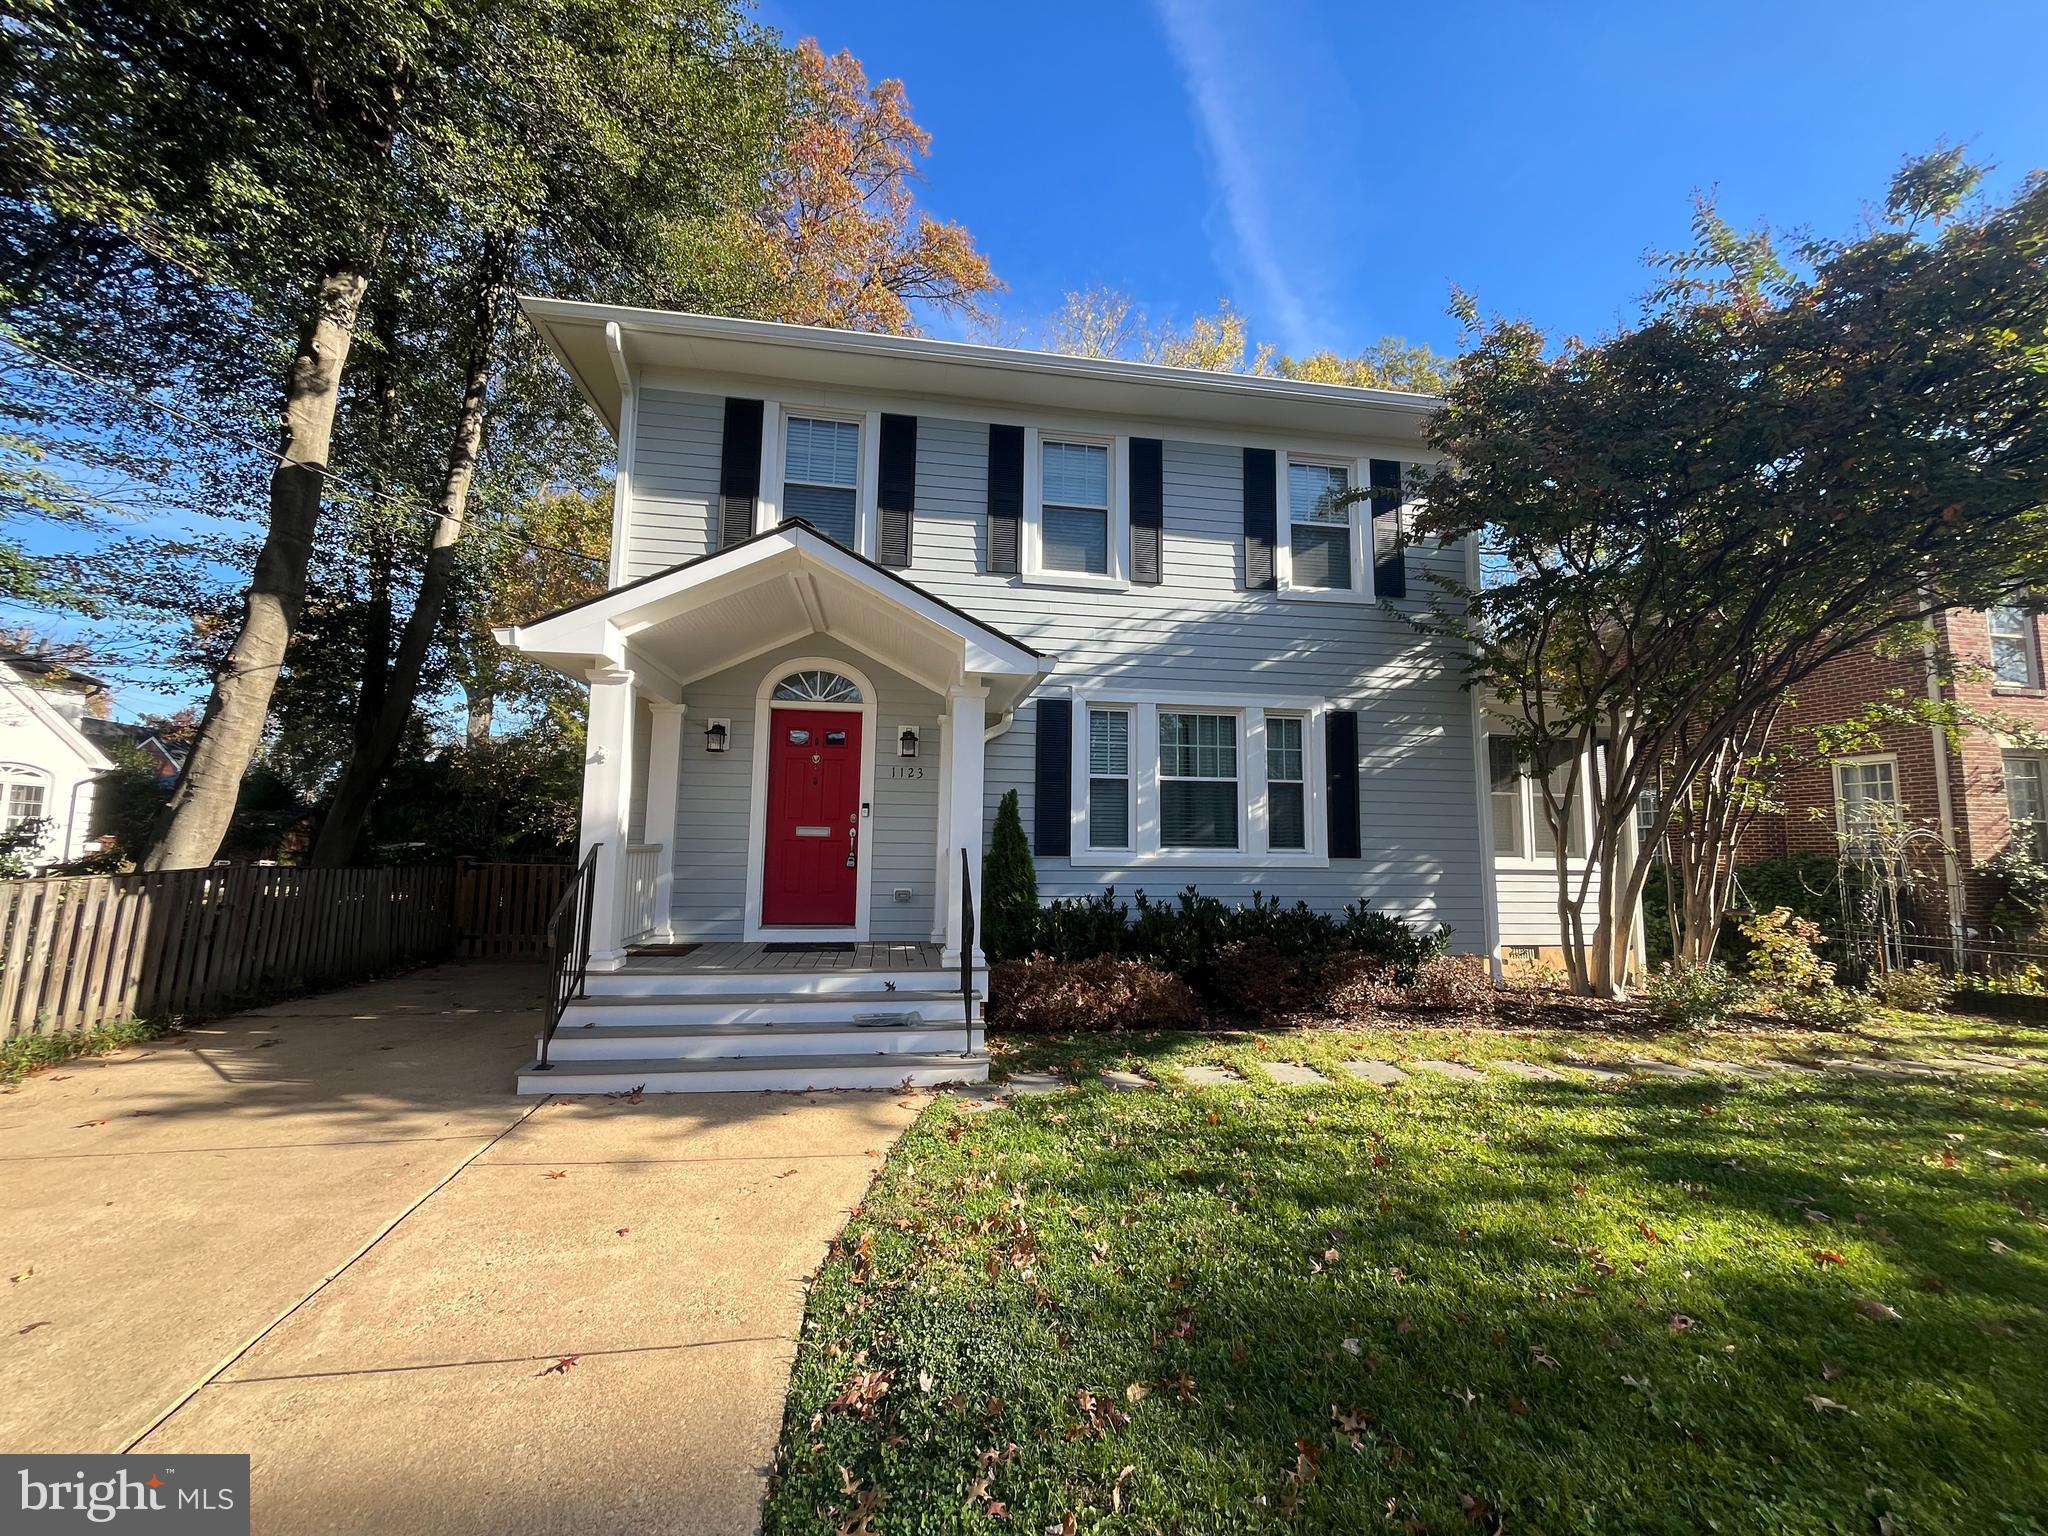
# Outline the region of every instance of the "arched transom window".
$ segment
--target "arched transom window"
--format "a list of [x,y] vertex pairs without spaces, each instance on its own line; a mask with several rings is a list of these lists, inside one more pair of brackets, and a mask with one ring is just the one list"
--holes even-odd
[[822,670],[805,670],[789,674],[776,685],[772,697],[778,701],[805,702],[860,703],[862,698],[859,688],[853,681],[839,674]]

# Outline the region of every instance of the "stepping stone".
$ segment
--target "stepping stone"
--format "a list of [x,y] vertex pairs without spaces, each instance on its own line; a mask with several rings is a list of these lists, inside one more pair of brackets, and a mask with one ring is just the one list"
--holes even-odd
[[957,1113],[965,1115],[984,1113],[1006,1107],[1004,1100],[994,1097],[975,1097],[961,1100],[957,1106]]
[[1688,1058],[1688,1065],[1702,1071],[1734,1076],[1750,1080],[1768,1080],[1774,1073],[1766,1067],[1711,1058]]
[[1312,1068],[1302,1064],[1286,1062],[1273,1062],[1264,1064],[1267,1075],[1280,1084],[1291,1086],[1326,1085],[1328,1080]]
[[1114,1091],[1133,1091],[1151,1089],[1156,1085],[1150,1080],[1138,1074],[1117,1070],[1105,1069],[1099,1073],[1100,1080]]
[[1379,1086],[1389,1087],[1406,1080],[1407,1074],[1390,1063],[1366,1060],[1351,1060],[1342,1063],[1344,1070],[1355,1077]]
[[1190,1084],[1200,1087],[1226,1086],[1241,1083],[1240,1075],[1228,1068],[1212,1065],[1191,1065],[1177,1068],[1179,1075]]
[[1481,1082],[1485,1080],[1483,1073],[1459,1062],[1431,1059],[1421,1059],[1413,1063],[1416,1067],[1463,1082]]
[[1775,1071],[1799,1073],[1811,1075],[1819,1070],[1810,1064],[1779,1058],[1766,1058],[1759,1064]]
[[1823,1068],[1853,1073],[1857,1075],[1882,1079],[1895,1080],[1914,1075],[1893,1064],[1846,1058],[1823,1058],[1820,1064]]
[[1973,1053],[1959,1053],[1949,1058],[1956,1069],[1964,1072],[2000,1074],[2013,1072],[2015,1068],[2009,1061]]
[[1569,1081],[1563,1075],[1543,1065],[1515,1060],[1496,1060],[1489,1064],[1497,1069],[1524,1080],[1558,1082]]
[[1574,1071],[1589,1075],[1599,1080],[1609,1082],[1626,1081],[1630,1075],[1627,1069],[1605,1063],[1585,1061],[1568,1061],[1564,1064]]
[[1696,1079],[1699,1074],[1684,1067],[1658,1059],[1640,1056],[1632,1056],[1626,1060],[1632,1070],[1647,1075],[1677,1081],[1688,1081]]
[[1063,1092],[1069,1085],[1065,1080],[1051,1074],[1041,1073],[1020,1073],[1011,1076],[998,1085],[999,1091],[1008,1094],[1036,1095]]

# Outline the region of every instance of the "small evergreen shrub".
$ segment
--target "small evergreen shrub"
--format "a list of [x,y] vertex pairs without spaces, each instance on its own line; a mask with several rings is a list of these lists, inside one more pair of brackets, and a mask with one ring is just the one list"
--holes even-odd
[[1954,989],[1949,979],[1935,966],[1926,962],[1915,962],[1908,967],[1873,976],[1869,983],[1869,990],[1884,1007],[1908,1012],[1938,1013],[1946,1008]]
[[1105,957],[1069,962],[1038,955],[992,966],[988,1015],[990,1024],[1017,1033],[1056,1033],[1150,1029],[1194,1029],[1203,1024],[1203,1011],[1193,991],[1176,976],[1142,962]]
[[1663,1021],[1683,1028],[1694,1029],[1718,1022],[1742,1004],[1748,988],[1725,966],[1715,962],[1703,966],[1665,964],[1652,975],[1644,990],[1644,1001],[1650,1012]]
[[1020,959],[1032,952],[1039,914],[1035,868],[1021,820],[1018,792],[1011,788],[1001,799],[983,869],[981,949],[992,960]]

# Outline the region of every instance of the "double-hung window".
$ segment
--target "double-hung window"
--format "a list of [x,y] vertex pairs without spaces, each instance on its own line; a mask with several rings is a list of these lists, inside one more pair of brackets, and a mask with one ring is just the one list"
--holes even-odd
[[1303,590],[1347,591],[1355,586],[1354,536],[1354,506],[1342,499],[1350,489],[1350,470],[1343,465],[1288,459],[1287,486],[1291,575],[1289,585]]
[[1158,715],[1159,759],[1160,845],[1164,848],[1236,850],[1239,846],[1240,774],[1236,715],[1161,710]]
[[779,515],[785,520],[800,518],[845,548],[856,549],[860,462],[860,428],[856,422],[820,417],[788,415],[784,427],[783,500]]
[[1586,853],[1585,816],[1592,793],[1585,765],[1581,765],[1576,785],[1572,784],[1574,764],[1567,752],[1562,762],[1552,762],[1543,778],[1549,792],[1548,798],[1536,778],[1527,780],[1531,806],[1531,842],[1536,858],[1554,859],[1556,851],[1556,837],[1549,807],[1551,803],[1564,804],[1567,790],[1573,790],[1566,826],[1565,849],[1568,858],[1583,858]]
[[1892,823],[1899,803],[1895,762],[1889,758],[1870,758],[1835,763],[1834,770],[1837,798],[1838,830],[1852,843],[1862,842]]
[[1275,851],[1306,851],[1308,845],[1305,720],[1298,716],[1268,714],[1265,719],[1267,785],[1268,847]]
[[1130,711],[1119,709],[1091,708],[1088,713],[1088,848],[1120,851],[1131,847]]
[[2048,762],[2038,756],[2006,753],[2002,763],[2009,815],[2015,837],[2024,837],[2037,858],[2048,857]]
[[1489,791],[1494,851],[1497,856],[1519,858],[1528,856],[1524,822],[1526,806],[1525,784],[1512,741],[1501,736],[1488,736]]
[[[1543,787],[1547,781],[1552,796],[1562,802],[1574,764],[1567,750],[1560,761],[1553,753],[1548,770],[1538,776],[1519,761],[1512,739],[1490,734],[1487,739],[1490,816],[1494,854],[1500,858],[1549,861],[1555,859],[1557,841]],[[1583,859],[1587,851],[1586,825],[1591,792],[1587,766],[1582,763],[1566,826],[1565,849],[1568,859]]]
[[1997,683],[2008,686],[2033,688],[2040,685],[2039,659],[2034,641],[2034,616],[2024,608],[2008,605],[1988,609],[1987,618],[1994,678]]
[[1110,575],[1111,500],[1110,449],[1104,444],[1042,438],[1040,445],[1041,566],[1045,571]]
[[47,813],[47,785],[38,778],[10,777],[5,784],[4,808],[0,808],[0,829],[10,833],[25,824],[43,819]]

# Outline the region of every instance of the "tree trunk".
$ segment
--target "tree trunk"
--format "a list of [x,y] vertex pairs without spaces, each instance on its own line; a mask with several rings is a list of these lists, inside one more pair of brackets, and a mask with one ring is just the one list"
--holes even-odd
[[488,242],[481,267],[472,348],[466,371],[465,388],[444,471],[437,518],[414,604],[398,643],[373,729],[358,745],[344,769],[309,860],[315,867],[345,865],[352,859],[374,801],[416,704],[420,677],[435,636],[454,573],[455,553],[484,436],[497,332],[507,285],[501,242]]
[[490,739],[494,725],[495,695],[476,687],[466,690],[467,708],[465,726],[465,740],[472,744]]
[[303,606],[306,575],[323,494],[340,385],[369,279],[368,263],[337,262],[322,278],[285,387],[280,462],[271,477],[268,524],[234,643],[220,669],[182,774],[154,828],[141,867],[148,871],[203,867],[214,859],[230,825],[243,776],[260,745],[275,684]]

